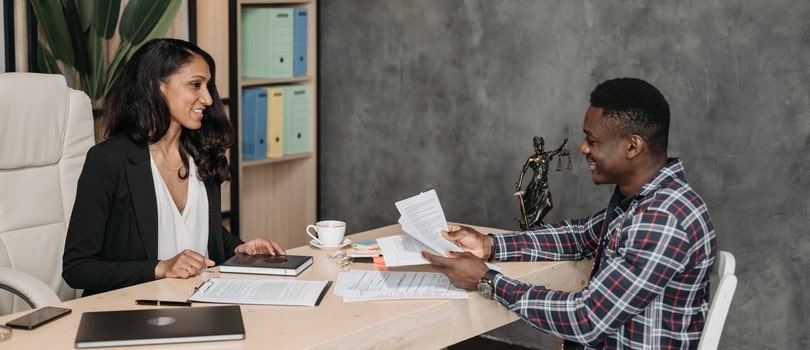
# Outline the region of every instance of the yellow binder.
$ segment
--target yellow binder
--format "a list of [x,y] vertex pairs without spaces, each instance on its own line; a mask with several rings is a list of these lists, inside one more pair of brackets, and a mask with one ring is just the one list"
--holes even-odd
[[284,132],[284,87],[269,87],[267,97],[268,102],[267,107],[267,116],[268,120],[267,125],[267,157],[270,158],[280,157],[284,155],[284,142],[283,138]]

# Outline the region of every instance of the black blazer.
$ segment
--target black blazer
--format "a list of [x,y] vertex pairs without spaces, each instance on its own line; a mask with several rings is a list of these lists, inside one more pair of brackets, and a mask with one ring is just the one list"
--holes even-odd
[[[150,160],[147,146],[133,143],[125,136],[117,135],[89,149],[78,183],[77,193],[68,229],[63,258],[63,278],[71,287],[84,290],[84,296],[154,280],[154,270],[157,264],[158,241],[157,202],[151,173]],[[206,181],[205,185],[209,204],[209,233],[208,250],[209,258],[219,264],[234,254],[234,249],[243,242],[237,237],[229,233],[222,225],[220,187],[212,181]]]

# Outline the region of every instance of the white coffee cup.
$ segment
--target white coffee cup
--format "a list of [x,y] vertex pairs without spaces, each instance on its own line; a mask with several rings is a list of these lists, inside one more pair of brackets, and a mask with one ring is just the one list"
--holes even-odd
[[[339,245],[343,242],[346,228],[346,223],[342,221],[332,220],[318,221],[315,225],[308,225],[306,229],[307,234],[315,240],[319,245],[326,247]],[[309,229],[314,229],[314,233]]]

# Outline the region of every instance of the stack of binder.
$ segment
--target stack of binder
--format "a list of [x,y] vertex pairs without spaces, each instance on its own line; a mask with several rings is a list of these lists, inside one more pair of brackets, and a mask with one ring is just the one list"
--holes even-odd
[[241,57],[242,76],[247,78],[270,79],[287,78],[297,76],[305,76],[307,72],[307,32],[308,12],[306,8],[250,7],[244,7],[241,18],[242,24],[241,38],[242,48]]
[[242,108],[243,114],[242,138],[243,160],[254,160],[279,157],[287,155],[310,152],[311,128],[312,113],[311,108],[311,89],[309,85],[287,85],[253,88],[246,88],[242,90]]

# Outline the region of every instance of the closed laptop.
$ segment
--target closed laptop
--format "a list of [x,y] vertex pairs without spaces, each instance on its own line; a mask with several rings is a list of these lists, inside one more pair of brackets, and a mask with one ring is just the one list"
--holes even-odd
[[95,312],[86,312],[82,314],[75,344],[77,348],[85,348],[119,346],[231,340],[241,340],[246,337],[240,308],[237,304],[229,306],[164,308]]

